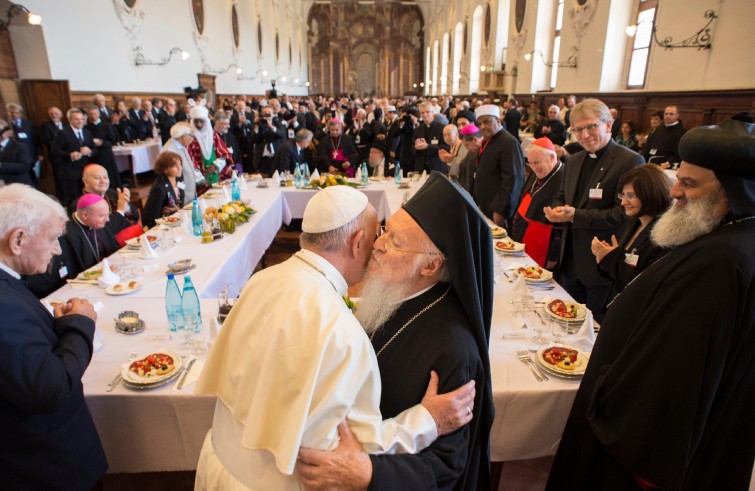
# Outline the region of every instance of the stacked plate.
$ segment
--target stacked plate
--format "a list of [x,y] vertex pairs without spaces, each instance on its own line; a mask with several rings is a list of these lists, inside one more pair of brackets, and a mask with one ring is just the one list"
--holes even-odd
[[[161,352],[173,358],[174,364],[174,368],[171,372],[161,375],[157,375],[150,377],[141,377],[129,369],[129,365],[122,367],[121,374],[124,386],[133,390],[145,390],[155,388],[169,383],[177,378],[183,370],[183,360],[180,355],[175,354],[168,352]],[[143,359],[151,355],[146,355]]]
[[[584,375],[589,361],[589,353],[584,352],[568,346],[562,346],[554,347],[544,347],[538,350],[535,356],[536,363],[549,374],[568,379],[579,379]],[[569,349],[577,352],[577,358],[575,362],[576,367],[572,370],[565,369],[550,363],[545,359],[544,354],[547,350],[553,350],[554,348],[563,349]]]
[[507,233],[505,229],[501,227],[496,226],[492,226],[494,227],[491,227],[491,232],[492,238],[497,239],[503,238],[507,236]]
[[525,253],[525,245],[514,241],[509,239],[503,240],[494,240],[494,246],[495,250],[504,254],[508,256],[523,256]]
[[[557,299],[550,302],[543,307],[546,313],[557,321],[565,323],[569,326],[577,327],[583,323],[586,317],[586,309],[580,305],[573,302],[567,302]],[[576,308],[576,312],[574,318],[564,317],[557,314],[550,309],[551,304],[560,301],[566,304],[573,304]]]
[[[550,282],[553,278],[553,273],[545,269],[534,266],[528,267],[522,267],[514,270],[514,274],[519,277],[520,273],[524,278],[525,282],[530,283],[545,283]],[[528,277],[527,271],[530,275]],[[537,276],[539,277],[532,277]]]

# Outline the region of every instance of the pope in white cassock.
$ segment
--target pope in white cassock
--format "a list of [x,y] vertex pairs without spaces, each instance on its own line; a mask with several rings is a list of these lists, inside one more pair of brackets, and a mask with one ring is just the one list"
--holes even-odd
[[197,386],[196,393],[218,396],[213,422],[200,454],[195,485],[196,490],[298,490],[301,486],[293,473],[299,447],[333,450],[339,444],[337,425],[344,420],[368,453],[418,453],[439,437],[469,422],[475,394],[473,381],[449,394],[436,396],[437,376],[433,373],[423,402],[384,422],[379,411],[381,388],[380,373],[371,342],[345,302],[348,286],[361,280],[370,257],[378,223],[376,213],[364,194],[346,186],[334,186],[318,192],[310,201],[304,213],[300,242],[302,249],[285,262],[259,272],[251,278],[217,338]]

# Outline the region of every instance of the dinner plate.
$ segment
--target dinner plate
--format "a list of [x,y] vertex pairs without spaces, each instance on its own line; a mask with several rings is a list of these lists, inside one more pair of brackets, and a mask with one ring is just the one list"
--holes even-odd
[[[173,358],[174,364],[174,370],[168,373],[147,378],[140,377],[136,374],[129,370],[129,366],[133,363],[133,361],[124,367],[122,367],[121,372],[123,382],[132,385],[144,387],[155,386],[160,385],[166,381],[176,377],[180,373],[183,366],[183,360],[180,355],[167,351],[160,351],[159,353],[165,354]],[[154,353],[150,353],[136,358],[133,360],[141,360]]]
[[[520,254],[524,252],[524,244],[513,241],[494,241],[494,247],[496,250],[505,254]],[[499,246],[499,242],[510,243],[514,243],[514,249],[506,249]]]
[[183,367],[175,370],[171,373],[169,377],[152,383],[143,384],[141,383],[135,383],[122,377],[122,380],[124,387],[134,390],[147,390],[159,387],[170,383],[176,380],[183,371]]
[[182,221],[181,217],[175,216],[170,216],[168,217],[155,219],[156,223],[163,225],[163,224],[169,227],[176,227],[181,225]]
[[[540,278],[531,278],[525,275],[523,275],[526,283],[545,283],[550,282],[553,278],[553,273],[547,270],[541,268],[542,272]],[[515,275],[518,276],[521,274],[517,268],[514,272]]]
[[[102,276],[102,266],[98,266],[100,267],[91,268],[80,273],[76,277],[77,280],[91,282],[96,285],[98,279]],[[110,265],[111,271],[115,273],[120,269],[118,265]]]
[[[128,284],[120,283],[108,287],[105,290],[106,293],[113,296],[118,296],[127,295],[139,291],[142,287],[141,283],[137,282],[137,285],[131,289]],[[122,289],[118,291],[114,288],[118,285],[121,285]]]
[[580,364],[573,370],[567,370],[551,364],[544,359],[543,355],[546,350],[553,349],[554,346],[539,348],[535,356],[538,365],[546,369],[549,373],[568,378],[574,378],[581,377],[585,373],[589,360],[589,353],[584,352],[570,346],[559,346],[554,348],[566,348],[574,350],[578,352],[576,364]]
[[[129,249],[133,249],[138,250],[141,246],[141,236],[126,240],[126,243]],[[154,240],[150,241],[150,244],[154,247],[157,243],[158,238],[153,235],[148,235],[148,237],[154,237]]]
[[491,227],[491,232],[492,238],[497,239],[503,238],[507,236],[507,232],[504,228],[495,226],[496,227]]
[[220,193],[216,191],[209,191],[200,196],[206,199],[212,199],[217,197],[220,196]]
[[[559,321],[570,323],[580,323],[584,322],[586,316],[586,312],[584,306],[578,305],[577,315],[573,318],[568,318],[560,316],[551,311],[549,307],[550,302],[544,305],[544,309],[546,313],[555,319]],[[574,302],[564,302],[567,303],[576,303]]]

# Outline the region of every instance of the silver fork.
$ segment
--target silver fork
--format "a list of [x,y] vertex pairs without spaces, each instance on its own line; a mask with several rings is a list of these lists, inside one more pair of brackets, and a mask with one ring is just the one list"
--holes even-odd
[[[114,377],[112,381],[106,386],[106,392],[110,392],[121,382],[122,378],[122,376],[120,370],[119,370],[118,374]],[[136,352],[132,352],[129,358],[129,362],[136,358],[137,354]]]
[[518,349],[517,352],[517,356],[520,361],[530,368],[531,371],[537,380],[541,382],[548,379],[543,379],[539,373],[536,370],[528,353],[526,349]]

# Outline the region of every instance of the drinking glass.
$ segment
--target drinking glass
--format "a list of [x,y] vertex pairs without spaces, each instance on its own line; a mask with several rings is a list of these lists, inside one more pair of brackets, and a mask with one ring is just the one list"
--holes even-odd
[[535,333],[535,335],[531,338],[533,342],[541,345],[547,343],[548,341],[544,335],[550,330],[550,326],[544,322],[541,318],[537,317],[533,310],[531,311],[534,318],[532,324],[532,328]]
[[550,331],[554,337],[554,341],[556,345],[561,345],[564,338],[569,335],[566,325],[549,318]]

